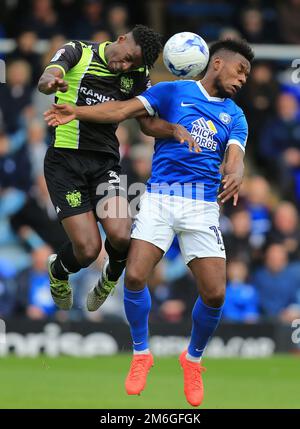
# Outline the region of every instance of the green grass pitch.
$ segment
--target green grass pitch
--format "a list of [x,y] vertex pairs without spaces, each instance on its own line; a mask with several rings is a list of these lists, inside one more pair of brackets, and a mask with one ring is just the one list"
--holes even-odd
[[[110,357],[88,358],[63,357],[55,358],[23,358],[9,357],[0,359],[0,408],[85,408],[108,409],[116,408],[129,409],[154,409],[158,408],[171,409],[191,408],[186,402],[183,391],[182,371],[176,357],[155,357],[155,365],[149,374],[146,390],[139,396],[129,396],[125,393],[124,382],[130,362],[130,355],[120,355]],[[257,359],[203,359],[207,370],[203,377],[205,388],[205,398],[201,408],[300,408],[300,358],[292,356],[276,356],[271,358]]]

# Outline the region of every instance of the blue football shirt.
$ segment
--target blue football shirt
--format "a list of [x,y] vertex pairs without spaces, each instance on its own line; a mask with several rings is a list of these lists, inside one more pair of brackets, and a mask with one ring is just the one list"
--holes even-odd
[[[202,85],[200,81],[190,81],[163,82],[156,84],[137,97],[144,105],[150,115],[156,115],[169,122],[183,125],[191,134],[202,149],[201,153],[190,152],[187,143],[181,144],[177,140],[167,139],[156,139],[152,164],[152,174],[147,186],[149,192],[156,192],[156,185],[166,184],[170,185],[175,183],[181,186],[185,184],[201,184],[203,191],[200,198],[206,201],[216,201],[221,179],[219,168],[222,163],[226,149],[231,144],[237,144],[244,152],[248,133],[248,126],[242,109],[237,106],[234,101],[228,98],[224,99],[210,96]],[[199,198],[198,192],[196,197],[192,194],[191,198]],[[157,187],[161,193],[162,186]]]

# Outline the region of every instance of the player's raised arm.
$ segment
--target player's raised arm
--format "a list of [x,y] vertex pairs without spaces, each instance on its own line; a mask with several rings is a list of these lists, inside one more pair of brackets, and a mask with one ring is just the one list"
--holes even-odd
[[111,123],[117,123],[129,118],[133,118],[146,115],[147,111],[141,101],[136,98],[125,101],[110,101],[92,106],[74,106],[67,104],[53,105],[52,109],[49,110],[44,113],[45,119],[51,127],[65,124],[74,119],[90,122]]
[[148,135],[158,138],[176,140],[182,143],[187,142],[190,151],[201,152],[200,148],[186,128],[180,124],[176,123],[171,123],[162,118],[166,117],[166,112],[169,111],[173,99],[176,99],[176,84],[173,82],[160,82],[149,89],[137,97],[143,104],[149,115],[138,119],[140,123],[143,132]]
[[153,118],[146,116],[147,112],[141,101],[137,97],[127,101],[113,101],[107,102],[93,106],[74,106],[67,104],[53,105],[52,109],[48,110],[44,115],[49,126],[56,126],[63,125],[75,119],[83,121],[107,123],[121,122],[127,118],[141,117],[139,121],[143,132],[148,135],[158,138],[172,138],[182,143],[187,142],[189,146],[190,151],[201,152],[201,150],[188,131],[182,126],[178,124],[173,124],[158,118]]
[[177,141],[182,144],[186,141],[188,143],[190,152],[194,150],[197,154],[201,152],[200,148],[186,128],[181,125],[168,122],[162,119],[157,117],[144,116],[138,119],[141,129],[145,134],[156,138],[167,139],[173,139]]
[[38,87],[39,91],[47,95],[52,94],[58,91],[63,92],[67,92],[68,88],[68,82],[63,79],[64,74],[60,68],[59,68],[54,67],[50,69],[46,69],[40,78],[38,85]]
[[239,145],[233,144],[228,147],[225,156],[225,161],[223,165],[222,171],[223,177],[222,181],[223,189],[218,198],[222,204],[229,200],[229,199],[233,197],[233,205],[236,206],[238,201],[238,195],[240,187],[242,183],[244,171],[244,152]]
[[47,95],[52,94],[58,91],[63,93],[68,91],[69,85],[66,79],[64,78],[66,73],[76,65],[80,61],[82,54],[82,46],[80,42],[76,41],[70,41],[61,47],[55,54],[45,69],[42,75],[39,80],[38,87],[39,91]]

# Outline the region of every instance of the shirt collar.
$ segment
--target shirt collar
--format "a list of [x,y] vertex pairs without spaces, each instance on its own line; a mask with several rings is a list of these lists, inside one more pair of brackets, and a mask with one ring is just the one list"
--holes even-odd
[[105,55],[105,49],[107,45],[113,43],[109,41],[107,41],[102,43],[99,46],[99,55],[101,59],[104,63],[106,65],[107,65],[107,61]]
[[203,94],[207,99],[207,100],[212,101],[222,102],[226,99],[224,98],[214,97],[210,96],[203,86],[200,81],[196,81],[196,83]]

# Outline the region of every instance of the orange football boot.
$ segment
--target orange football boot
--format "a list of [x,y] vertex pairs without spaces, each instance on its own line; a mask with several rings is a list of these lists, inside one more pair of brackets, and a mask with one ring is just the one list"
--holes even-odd
[[139,395],[141,391],[145,388],[146,384],[147,376],[150,369],[154,363],[153,355],[151,353],[147,354],[139,354],[133,355],[129,372],[126,379],[125,384],[126,391],[128,395]]
[[193,406],[198,406],[202,403],[204,395],[204,390],[201,373],[207,370],[203,367],[202,367],[200,363],[190,361],[186,359],[187,350],[186,350],[181,353],[179,360],[184,373],[184,391],[187,401]]

